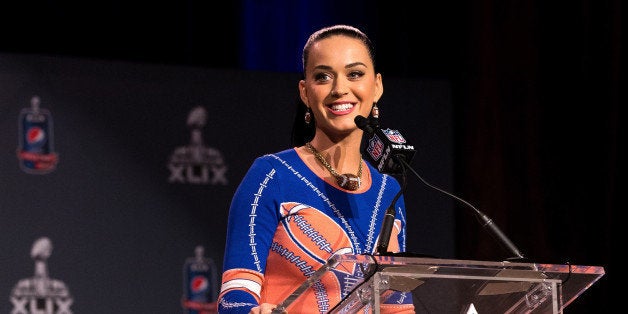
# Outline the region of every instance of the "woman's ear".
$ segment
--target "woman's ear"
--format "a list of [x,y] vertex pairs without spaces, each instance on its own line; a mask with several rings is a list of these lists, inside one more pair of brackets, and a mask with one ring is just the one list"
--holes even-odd
[[300,80],[298,86],[299,90],[299,94],[301,99],[304,104],[308,105],[308,100],[306,90],[305,82],[304,80]]
[[381,73],[377,73],[376,78],[376,88],[374,100],[377,103],[383,94],[383,90],[384,90],[383,86],[383,82]]

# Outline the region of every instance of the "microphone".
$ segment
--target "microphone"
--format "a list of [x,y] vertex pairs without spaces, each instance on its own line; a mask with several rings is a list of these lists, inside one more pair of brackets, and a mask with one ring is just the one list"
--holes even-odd
[[354,121],[358,127],[369,134],[372,134],[374,131],[373,127],[369,124],[371,124],[371,120],[360,115],[359,115],[355,117]]
[[368,144],[365,149],[366,153],[365,158],[370,164],[377,168],[379,172],[395,175],[401,175],[403,182],[402,187],[395,196],[386,211],[383,219],[376,252],[381,255],[387,255],[391,253],[388,251],[389,239],[394,226],[395,214],[395,204],[405,190],[406,186],[405,165],[410,162],[414,155],[415,151],[413,146],[406,144],[406,141],[399,131],[391,129],[382,130],[379,126],[378,118],[374,117],[368,118],[358,115],[354,120],[357,126],[369,135]]
[[465,200],[444,190],[432,185],[422,178],[409,164],[415,152],[414,147],[407,144],[405,139],[398,130],[386,129],[382,130],[379,125],[378,119],[373,117],[368,118],[358,115],[354,120],[357,126],[369,135],[366,158],[369,162],[381,172],[391,174],[402,174],[404,181],[403,187],[395,197],[386,212],[384,219],[380,236],[380,242],[377,248],[377,252],[381,254],[387,254],[388,239],[391,233],[392,225],[394,221],[394,204],[405,189],[405,173],[407,168],[423,183],[429,187],[451,197],[465,205],[473,211],[476,217],[480,222],[483,228],[487,229],[492,236],[497,239],[502,246],[515,256],[506,259],[510,261],[523,261],[527,260],[519,250],[499,228],[490,217]]
[[405,139],[399,131],[387,128],[381,129],[377,118],[368,118],[358,115],[354,120],[357,126],[368,134],[368,144],[365,148],[366,153],[364,158],[382,173],[397,175],[402,174],[403,168],[401,162],[402,158],[408,164],[414,156],[415,152],[414,146],[407,144]]

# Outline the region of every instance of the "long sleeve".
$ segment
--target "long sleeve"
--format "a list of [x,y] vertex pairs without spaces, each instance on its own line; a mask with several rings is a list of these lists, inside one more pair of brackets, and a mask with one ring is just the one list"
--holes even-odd
[[250,309],[258,304],[270,245],[279,219],[275,199],[276,195],[280,194],[280,187],[276,179],[276,171],[268,161],[258,158],[254,162],[240,184],[234,195],[229,209],[228,226],[223,272],[221,292],[219,296],[219,309],[221,313],[248,313]]

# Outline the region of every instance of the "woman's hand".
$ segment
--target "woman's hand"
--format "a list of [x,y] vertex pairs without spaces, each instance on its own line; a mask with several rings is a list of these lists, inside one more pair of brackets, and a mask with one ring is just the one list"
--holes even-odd
[[[278,306],[276,304],[264,303],[262,303],[262,304],[258,306],[251,309],[249,313],[252,314],[268,314],[272,313],[273,309],[274,309]],[[287,313],[285,311],[281,313]]]

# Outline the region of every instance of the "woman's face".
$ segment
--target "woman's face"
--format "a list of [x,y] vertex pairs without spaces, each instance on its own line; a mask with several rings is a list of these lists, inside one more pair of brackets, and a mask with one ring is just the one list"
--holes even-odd
[[384,91],[380,74],[376,74],[366,46],[360,40],[344,36],[337,35],[319,41],[312,44],[305,70],[305,78],[299,82],[300,95],[302,100],[312,111],[316,120],[317,132],[322,131],[331,138],[335,138],[345,136],[358,129],[354,121],[355,117],[361,115],[367,118],[374,102],[378,101]]

